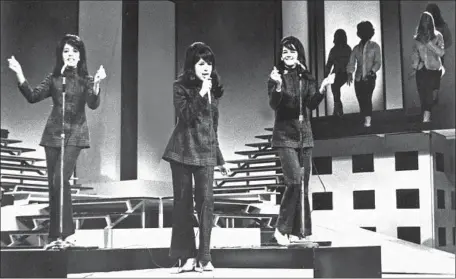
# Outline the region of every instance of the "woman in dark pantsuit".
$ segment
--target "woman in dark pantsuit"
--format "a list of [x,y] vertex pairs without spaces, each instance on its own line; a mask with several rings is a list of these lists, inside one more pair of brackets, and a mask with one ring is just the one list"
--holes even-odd
[[[275,118],[272,141],[272,146],[278,150],[285,180],[286,188],[281,202],[279,215],[274,236],[280,245],[286,245],[290,243],[289,238],[295,237],[302,239],[312,234],[310,209],[308,197],[308,193],[313,142],[312,128],[310,122],[310,111],[316,108],[323,99],[328,86],[334,82],[334,73],[323,80],[320,90],[317,92],[317,82],[307,69],[302,43],[296,38],[292,36],[282,39],[279,50],[280,63],[272,69],[268,83],[269,104],[275,112]],[[304,168],[304,206],[301,202],[301,163]],[[305,230],[302,232],[301,209],[303,205],[305,209]],[[303,110],[303,121],[301,125],[299,118],[301,106]],[[303,134],[302,142],[299,133]],[[302,98],[302,106],[299,104]]]
[[[230,171],[224,164],[224,160],[219,147],[217,132],[219,115],[218,104],[223,91],[215,66],[215,56],[210,47],[204,43],[196,42],[187,48],[183,72],[174,83],[173,89],[175,110],[178,120],[162,158],[169,162],[171,167],[174,193],[173,223],[170,256],[181,261],[179,272],[184,272],[199,269],[211,272],[214,268],[211,262],[210,241],[213,224],[213,217],[214,203],[212,187],[213,187],[214,167],[218,165],[223,175]],[[195,183],[195,204],[199,225],[199,250],[196,249],[193,227],[194,214],[193,205],[193,178]]]
[[[96,109],[100,103],[100,82],[107,76],[102,65],[93,78],[88,75],[85,46],[82,40],[76,35],[67,34],[62,39],[56,49],[56,64],[52,73],[48,74],[41,84],[32,89],[25,77],[21,66],[14,56],[8,59],[10,69],[16,73],[19,89],[28,102],[35,103],[43,100],[49,97],[52,98],[53,106],[42,136],[40,144],[45,150],[48,175],[49,195],[50,224],[48,241],[52,242],[58,239],[62,241],[59,246],[64,247],[72,244],[65,241],[68,236],[74,234],[75,229],[73,224],[71,194],[69,180],[73,172],[81,150],[89,147],[89,133],[85,110],[86,105],[91,109]],[[61,133],[64,133],[63,181],[64,201],[63,213],[60,213],[61,173]],[[63,228],[60,232],[60,214],[63,214]],[[65,101],[65,107],[63,107],[63,90],[66,94]],[[62,130],[63,109],[66,112]]]

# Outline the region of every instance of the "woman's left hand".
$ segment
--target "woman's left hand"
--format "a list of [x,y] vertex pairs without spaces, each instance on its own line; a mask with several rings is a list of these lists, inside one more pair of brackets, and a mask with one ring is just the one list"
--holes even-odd
[[228,164],[224,164],[224,165],[219,166],[219,169],[222,175],[224,176],[228,176],[232,174],[231,170],[230,169],[227,165]]
[[325,86],[327,86],[333,84],[335,80],[335,75],[334,73],[329,75],[324,79],[324,81],[323,82]]
[[325,87],[326,87],[334,83],[335,78],[335,74],[334,73],[329,75],[322,81],[322,83],[320,88],[320,92],[325,92]]
[[102,80],[106,78],[107,75],[106,74],[104,67],[101,65],[99,69],[97,71],[94,78],[94,83],[98,83]]

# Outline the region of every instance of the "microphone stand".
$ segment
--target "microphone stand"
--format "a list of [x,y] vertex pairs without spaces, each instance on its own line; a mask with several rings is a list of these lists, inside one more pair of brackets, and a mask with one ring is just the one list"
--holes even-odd
[[302,233],[304,237],[306,228],[305,221],[305,173],[303,157],[304,153],[304,149],[303,145],[304,139],[303,131],[304,127],[304,115],[303,100],[302,83],[303,83],[302,79],[302,75],[303,74],[299,73],[299,100],[300,108],[299,121],[300,155],[300,160],[301,192],[300,191],[301,197],[301,219]]
[[62,120],[61,125],[62,129],[61,134],[61,144],[60,165],[61,163],[60,170],[60,195],[59,214],[60,212],[59,219],[59,230],[60,234],[57,240],[52,242],[44,248],[47,250],[63,250],[67,248],[67,246],[62,236],[63,234],[63,226],[64,216],[63,212],[64,208],[64,158],[65,131],[64,130],[65,118],[66,84],[66,79],[63,75],[62,84]]
[[[299,123],[300,145],[300,162],[301,190],[300,194],[301,194],[300,198],[301,202],[301,222],[302,236],[305,237],[305,228],[306,230],[305,217],[306,212],[305,205],[305,178],[304,155],[304,149],[303,145],[304,141],[304,117],[303,94],[303,85],[302,87],[303,82],[302,73],[298,73],[299,81],[299,100],[300,106]],[[308,248],[314,248],[318,247],[318,244],[311,241],[309,241],[304,238],[302,241],[301,239],[297,242],[301,243],[305,243],[303,245]]]

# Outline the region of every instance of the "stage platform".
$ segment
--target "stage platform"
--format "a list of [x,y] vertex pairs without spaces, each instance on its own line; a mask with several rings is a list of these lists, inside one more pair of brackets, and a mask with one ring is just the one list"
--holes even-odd
[[198,273],[198,272],[177,273],[177,268],[159,268],[155,269],[151,269],[127,271],[96,273],[91,273],[69,274],[67,278],[196,278],[273,278],[314,278],[314,271],[311,269],[266,269],[244,268],[217,268],[211,272]]
[[[41,249],[21,248],[20,245],[43,245],[45,237],[40,241],[39,234],[46,234],[46,231],[30,233],[25,240],[12,243],[20,247],[1,247],[1,277],[43,277],[47,278],[80,277],[191,277],[234,278],[238,277],[303,278],[366,278],[429,277],[454,278],[455,268],[455,255],[359,228],[356,224],[350,223],[343,214],[330,219],[318,218],[313,219],[313,240],[321,244],[319,248],[289,247],[280,247],[271,242],[273,227],[233,227],[240,224],[228,219],[218,227],[214,227],[211,241],[213,261],[216,271],[202,274],[196,273],[176,274],[176,261],[168,257],[171,239],[170,216],[165,214],[170,208],[169,189],[164,183],[130,181],[114,183],[103,183],[90,187],[100,192],[112,191],[109,200],[100,199],[83,202],[80,206],[76,200],[75,207],[81,214],[86,211],[93,215],[96,210],[100,216],[110,215],[117,211],[128,217],[124,227],[114,226],[118,221],[93,228],[87,223],[78,229],[68,240],[78,246],[97,247],[96,249],[80,249],[64,251],[45,251]],[[15,233],[35,219],[46,218],[46,204],[30,204],[19,206],[2,206],[2,238]],[[270,215],[276,211],[276,207],[267,207],[267,202],[230,199],[217,200],[222,202],[242,207],[241,213],[255,219],[261,214]],[[139,216],[132,216],[137,208],[140,212]],[[125,186],[129,186],[128,196],[125,196]],[[143,204],[134,202],[139,197],[139,201],[148,200]],[[146,211],[153,220],[145,218]],[[150,228],[147,224],[157,226]],[[271,269],[275,271],[265,272]]]
[[[243,268],[216,268],[213,272],[199,273],[193,272],[177,274],[177,268],[159,268],[157,269],[151,269],[113,272],[89,273],[69,274],[67,278],[196,278],[277,278],[315,278],[313,269],[265,269]],[[455,278],[451,275],[437,274],[397,274],[383,273],[381,278]]]
[[[225,248],[212,249],[212,261],[217,270],[213,275],[220,274],[223,269],[232,269],[231,273],[241,274],[238,269],[275,269],[279,270],[290,269],[299,274],[308,278],[328,278],[332,277],[359,278],[381,278],[381,250],[379,246],[361,247],[336,247],[308,248],[296,247],[292,248],[275,246],[277,247]],[[155,248],[151,249],[139,248],[126,248],[124,249],[75,249],[64,251],[47,251],[35,249],[1,249],[1,277],[13,277],[20,278],[27,277],[58,278],[73,277],[77,274],[88,273],[103,273],[116,271],[157,269],[156,273],[169,271],[171,277],[178,261],[168,258],[169,248]],[[137,273],[132,277],[137,277]]]

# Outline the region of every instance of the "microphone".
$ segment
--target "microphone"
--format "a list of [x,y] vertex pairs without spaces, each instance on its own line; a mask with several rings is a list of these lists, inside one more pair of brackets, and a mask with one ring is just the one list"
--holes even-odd
[[301,69],[302,70],[298,70],[299,76],[302,76],[302,73],[308,69],[298,60],[297,61],[296,65],[300,67]]
[[63,75],[63,74],[66,69],[68,65],[65,63],[64,64],[61,70],[61,75]]
[[65,63],[62,68],[61,70],[62,80],[62,92],[64,93],[66,90],[66,77],[64,76],[64,72],[68,65]]
[[[210,105],[211,103],[211,89],[209,89],[207,93],[208,97],[208,101]],[[208,77],[207,80],[211,81],[211,77]]]
[[65,76],[63,76],[62,81],[62,92],[65,93],[66,91],[66,80]]

